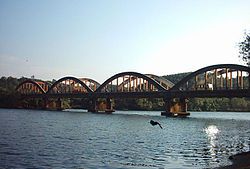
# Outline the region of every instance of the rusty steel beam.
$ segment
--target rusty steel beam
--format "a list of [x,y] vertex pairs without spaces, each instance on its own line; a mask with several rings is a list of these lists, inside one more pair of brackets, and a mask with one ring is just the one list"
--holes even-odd
[[228,68],[226,68],[226,83],[225,86],[226,84],[226,89],[228,89]]
[[233,87],[232,75],[232,71],[228,72],[230,73],[230,82],[229,80],[230,84],[229,82],[230,86],[230,89],[234,88]]
[[243,74],[241,70],[241,74],[240,83],[241,89],[244,89],[244,83]]
[[205,87],[206,90],[207,88],[207,79],[208,79],[207,75],[207,71],[206,70],[204,77],[205,81],[205,85],[204,83]]
[[215,69],[214,72],[214,89],[217,90],[217,69]]
[[195,90],[199,89],[198,88],[197,84],[198,78],[198,76],[195,76]]

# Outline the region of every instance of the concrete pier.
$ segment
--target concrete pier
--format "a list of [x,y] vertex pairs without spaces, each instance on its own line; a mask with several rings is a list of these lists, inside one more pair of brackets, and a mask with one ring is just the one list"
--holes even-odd
[[163,116],[170,117],[186,117],[190,115],[190,113],[188,112],[168,112],[164,111],[166,112],[161,112],[162,117]]
[[162,117],[163,116],[174,117],[185,117],[190,115],[191,114],[187,112],[187,99],[183,98],[177,99],[167,99],[166,97],[165,102],[165,110],[167,111],[161,112]]

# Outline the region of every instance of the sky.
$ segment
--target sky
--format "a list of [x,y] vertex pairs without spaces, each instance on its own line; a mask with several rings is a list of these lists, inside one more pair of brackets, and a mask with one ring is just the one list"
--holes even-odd
[[82,77],[91,78],[101,83],[110,77],[120,72],[131,71],[147,74],[154,74],[159,76],[177,73],[195,71],[206,66],[225,63],[244,64],[238,57],[239,50],[237,44],[243,39],[244,31],[250,30],[250,0],[244,0],[158,0],[42,0],[0,0],[0,76],[27,77],[35,76],[35,78],[46,80],[59,79],[66,76]]

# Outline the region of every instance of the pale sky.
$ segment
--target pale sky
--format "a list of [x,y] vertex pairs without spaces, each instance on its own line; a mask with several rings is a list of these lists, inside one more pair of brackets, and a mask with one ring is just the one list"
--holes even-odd
[[225,63],[244,64],[238,57],[238,50],[237,43],[241,41],[245,30],[250,30],[250,0],[244,0],[161,0],[101,0],[97,1],[91,0],[6,0],[0,0],[0,76],[29,77],[33,75],[37,78],[45,80],[58,79],[65,76],[84,77],[91,78],[101,83],[115,74],[126,71],[132,71],[148,74],[164,75],[192,71],[211,65]]

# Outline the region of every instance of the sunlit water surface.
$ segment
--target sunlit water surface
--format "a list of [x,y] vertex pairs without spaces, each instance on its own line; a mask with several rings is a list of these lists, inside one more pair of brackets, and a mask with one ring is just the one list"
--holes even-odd
[[[132,168],[156,168],[160,169],[179,168],[211,168],[231,164],[227,157],[238,152],[250,151],[250,113],[216,112],[191,112],[191,116],[187,118],[168,118],[160,116],[160,112],[126,111],[117,111],[111,115],[93,114],[78,110],[71,110],[62,112],[58,111],[16,110],[0,109],[0,168],[75,168],[99,168],[115,169]],[[149,122],[151,119],[161,123],[163,130],[158,126],[151,126]]]

